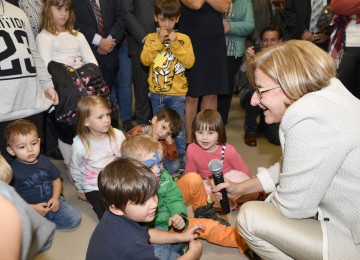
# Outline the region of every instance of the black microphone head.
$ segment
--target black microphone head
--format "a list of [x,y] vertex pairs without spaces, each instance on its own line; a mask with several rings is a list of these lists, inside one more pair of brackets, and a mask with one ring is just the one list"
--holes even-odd
[[222,171],[223,166],[221,161],[217,159],[214,159],[209,162],[208,167],[211,173],[214,175],[220,174]]

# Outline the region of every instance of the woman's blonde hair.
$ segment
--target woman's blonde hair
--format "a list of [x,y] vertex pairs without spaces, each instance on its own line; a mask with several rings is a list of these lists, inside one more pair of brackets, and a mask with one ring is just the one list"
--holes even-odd
[[[99,96],[94,95],[90,96],[87,96],[81,99],[78,103],[76,112],[77,118],[77,134],[84,145],[86,149],[86,153],[89,153],[91,149],[91,145],[88,139],[88,135],[90,132],[90,130],[85,124],[86,119],[91,115],[92,110],[96,107],[100,107],[105,108],[110,110],[110,106],[106,100]],[[109,136],[110,142],[116,140],[114,129],[110,125],[107,135]]]
[[75,15],[73,7],[72,0],[43,0],[40,23],[39,32],[43,29],[44,29],[51,33],[52,34],[56,35],[59,33],[53,20],[53,14],[52,16],[51,6],[56,6],[61,7],[66,6],[69,10],[69,17],[65,24],[65,30],[72,34],[76,36],[77,32],[74,28],[75,19]]
[[123,157],[127,157],[135,159],[141,161],[146,157],[151,154],[153,154],[163,149],[162,146],[159,141],[150,136],[146,134],[136,134],[138,135],[129,136],[122,142],[121,149],[121,156]]
[[331,78],[336,76],[336,68],[335,63],[331,57],[324,51],[309,41],[299,40],[291,40],[266,48],[253,56],[247,63],[247,72],[250,83],[254,86],[255,82],[254,74],[256,69],[259,69],[281,86],[282,90],[289,99],[296,101],[307,93],[317,91],[329,85]]
[[5,182],[9,184],[12,179],[13,175],[13,174],[12,170],[10,166],[7,162],[0,153],[0,180]]

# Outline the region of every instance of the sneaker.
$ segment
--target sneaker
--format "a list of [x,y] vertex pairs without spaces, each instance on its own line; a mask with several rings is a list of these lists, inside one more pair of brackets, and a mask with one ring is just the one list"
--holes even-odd
[[212,219],[219,222],[223,225],[228,226],[232,226],[227,221],[219,217],[214,210],[213,205],[215,203],[208,203],[207,206],[202,206],[195,210],[194,215],[195,218],[203,218]]
[[177,253],[181,256],[185,254],[189,249],[189,242],[182,242],[180,245],[178,251],[177,249]]
[[175,182],[181,178],[184,174],[184,170],[183,169],[179,169],[178,171],[172,174],[171,175],[171,176],[174,181]]

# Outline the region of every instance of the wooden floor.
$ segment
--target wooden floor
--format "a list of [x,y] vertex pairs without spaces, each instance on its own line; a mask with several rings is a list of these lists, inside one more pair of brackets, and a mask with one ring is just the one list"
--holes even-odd
[[[46,252],[36,257],[36,260],[80,260],[85,258],[87,248],[90,237],[98,221],[96,216],[88,204],[77,199],[75,188],[66,180],[65,167],[62,161],[53,161],[61,171],[64,182],[64,194],[68,202],[79,210],[82,216],[82,222],[77,228],[70,230],[64,230],[56,231],[53,243],[50,249]],[[281,152],[280,147],[270,144],[263,136],[259,136],[258,141],[258,146],[254,148],[246,146],[243,141],[244,132],[243,128],[244,112],[240,106],[238,98],[234,97],[232,101],[229,117],[229,122],[226,128],[229,143],[235,146],[247,164],[252,174],[256,174],[257,167],[267,167],[274,163],[280,158]],[[201,259],[208,260],[217,260],[221,258],[228,260],[242,260],[249,259],[244,255],[240,254],[237,249],[218,246],[203,241],[203,254]],[[227,219],[234,226],[237,212],[232,212],[226,216],[221,216]]]

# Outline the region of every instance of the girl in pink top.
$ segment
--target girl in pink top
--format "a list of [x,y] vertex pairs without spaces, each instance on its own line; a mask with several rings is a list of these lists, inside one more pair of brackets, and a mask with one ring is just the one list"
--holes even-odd
[[[209,162],[214,159],[222,160],[223,167],[222,171],[225,178],[233,182],[240,182],[250,178],[251,177],[249,169],[240,155],[232,145],[226,143],[226,135],[225,128],[220,115],[216,110],[206,109],[198,113],[193,122],[192,129],[192,138],[195,142],[191,143],[188,147],[186,153],[186,164],[185,173],[192,172],[196,172],[203,178],[205,187],[207,191],[209,200],[213,200],[209,179],[212,175],[208,167]],[[242,197],[241,202],[235,199],[231,200],[230,205],[231,208],[236,208],[238,203],[244,202]],[[252,197],[256,198],[258,195],[253,195]],[[218,207],[216,203],[214,207]]]

